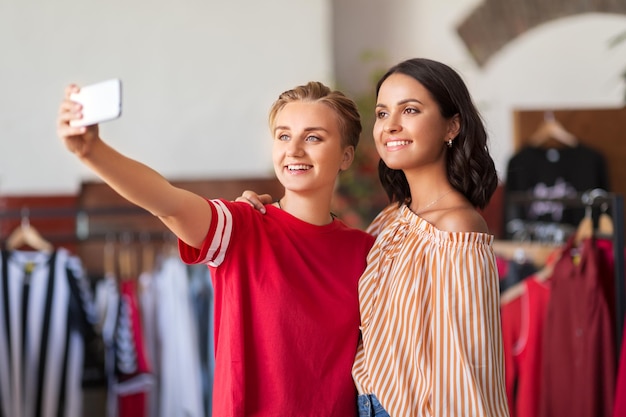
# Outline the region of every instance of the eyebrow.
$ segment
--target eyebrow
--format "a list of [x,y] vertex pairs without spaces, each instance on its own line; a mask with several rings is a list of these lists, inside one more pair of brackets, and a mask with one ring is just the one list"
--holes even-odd
[[[318,131],[323,131],[327,133],[328,133],[328,130],[325,128],[321,127],[317,127],[313,126],[315,127],[308,127],[304,129],[305,132]],[[285,130],[290,131],[291,129],[287,126],[277,126],[274,128],[274,132],[275,132],[279,130]]]
[[[405,99],[398,102],[398,105],[401,105],[409,103],[418,103],[423,105],[423,104],[420,100],[411,98],[407,98],[409,99]],[[377,103],[376,106],[377,107],[387,107],[387,105],[381,103]]]

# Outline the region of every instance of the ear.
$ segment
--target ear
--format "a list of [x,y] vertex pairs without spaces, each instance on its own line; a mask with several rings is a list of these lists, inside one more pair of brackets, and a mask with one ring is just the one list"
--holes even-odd
[[340,166],[340,171],[344,171],[348,169],[354,160],[355,150],[354,146],[350,145],[350,146],[345,147],[343,151],[343,157],[342,162]]
[[454,139],[459,133],[461,127],[460,124],[461,123],[460,119],[460,115],[457,113],[448,120],[448,133],[446,141],[450,139]]

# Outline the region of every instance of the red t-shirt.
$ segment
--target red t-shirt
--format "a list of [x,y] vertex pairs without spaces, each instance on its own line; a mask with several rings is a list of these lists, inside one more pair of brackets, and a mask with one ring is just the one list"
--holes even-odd
[[316,226],[302,221],[271,205],[266,206],[267,214],[263,215],[244,203],[234,203],[223,200],[211,200],[209,204],[214,221],[200,251],[179,241],[181,259],[187,263],[208,263],[211,269],[215,295],[215,350],[216,362],[212,414],[219,417],[238,416],[356,416],[356,393],[351,375],[359,334],[358,280],[366,265],[366,256],[375,238],[362,231],[349,228],[338,219],[326,226]]

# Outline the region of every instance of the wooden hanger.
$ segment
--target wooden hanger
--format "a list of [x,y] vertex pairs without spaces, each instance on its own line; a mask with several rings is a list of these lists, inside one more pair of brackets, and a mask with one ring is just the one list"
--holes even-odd
[[588,204],[585,208],[585,214],[583,218],[580,222],[576,230],[574,241],[574,246],[579,246],[581,243],[583,241],[594,236],[594,227],[592,213],[592,206]]
[[20,225],[9,235],[6,241],[6,247],[10,250],[16,250],[22,247],[26,246],[39,251],[50,252],[55,248],[52,244],[41,236],[41,235],[30,223],[28,216],[28,211],[26,208],[22,213],[22,217]]
[[103,261],[104,275],[108,277],[116,277],[115,238],[107,234],[106,239],[104,244],[103,255]]
[[520,297],[525,293],[526,289],[525,281],[528,279],[535,279],[539,282],[544,282],[550,278],[554,269],[554,264],[548,264],[532,275],[525,279],[515,284],[504,291],[500,296],[500,306],[504,305]]
[[553,112],[545,112],[543,121],[538,128],[529,138],[529,143],[533,146],[539,147],[540,146],[547,146],[551,141],[555,141],[561,145],[565,145],[569,147],[574,147],[578,145],[578,141],[576,137],[565,129],[555,118]]
[[509,260],[518,260],[522,258],[539,268],[543,267],[546,263],[549,257],[555,249],[560,247],[560,245],[550,243],[527,241],[501,240],[494,240],[493,244],[494,252],[497,255]]
[[[546,259],[545,265],[530,277],[526,279],[534,279],[540,282],[545,282],[552,276],[555,265],[562,255],[563,252],[561,247],[551,249]],[[508,303],[523,295],[526,290],[526,286],[522,280],[504,291],[500,297],[500,306]]]
[[606,203],[603,203],[601,207],[602,211],[598,219],[597,231],[594,226],[592,211],[593,206],[597,198],[608,196],[608,192],[600,188],[596,188],[582,194],[582,200],[585,205],[585,215],[579,224],[577,229],[574,243],[577,247],[584,239],[590,238],[595,236],[604,237],[612,236],[614,232],[614,228],[612,218],[607,212],[608,207]]
[[149,273],[153,271],[154,269],[156,257],[154,245],[150,241],[149,235],[145,234],[140,235],[141,249],[141,266],[142,272]]
[[163,245],[162,252],[165,257],[178,257],[178,239],[172,232],[166,231],[163,237],[164,242]]
[[613,236],[614,232],[614,226],[612,218],[607,212],[608,207],[605,202],[601,207],[602,211],[599,217],[598,222],[597,235],[600,237],[608,237]]
[[122,236],[122,242],[119,248],[118,261],[120,276],[121,280],[133,279],[137,278],[137,259],[136,254],[132,245],[130,233],[124,233]]

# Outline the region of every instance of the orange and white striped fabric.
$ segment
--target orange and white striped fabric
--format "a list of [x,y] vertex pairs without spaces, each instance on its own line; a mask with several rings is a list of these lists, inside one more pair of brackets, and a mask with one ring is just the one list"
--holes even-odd
[[503,352],[499,306],[499,285],[494,252],[492,248],[493,236],[480,233],[446,232],[439,230],[410,211],[407,206],[391,204],[375,219],[368,231],[379,236],[368,256],[368,265],[359,283],[362,337],[352,372],[359,394],[375,394],[391,417],[449,417],[501,417],[509,415],[505,391]]

